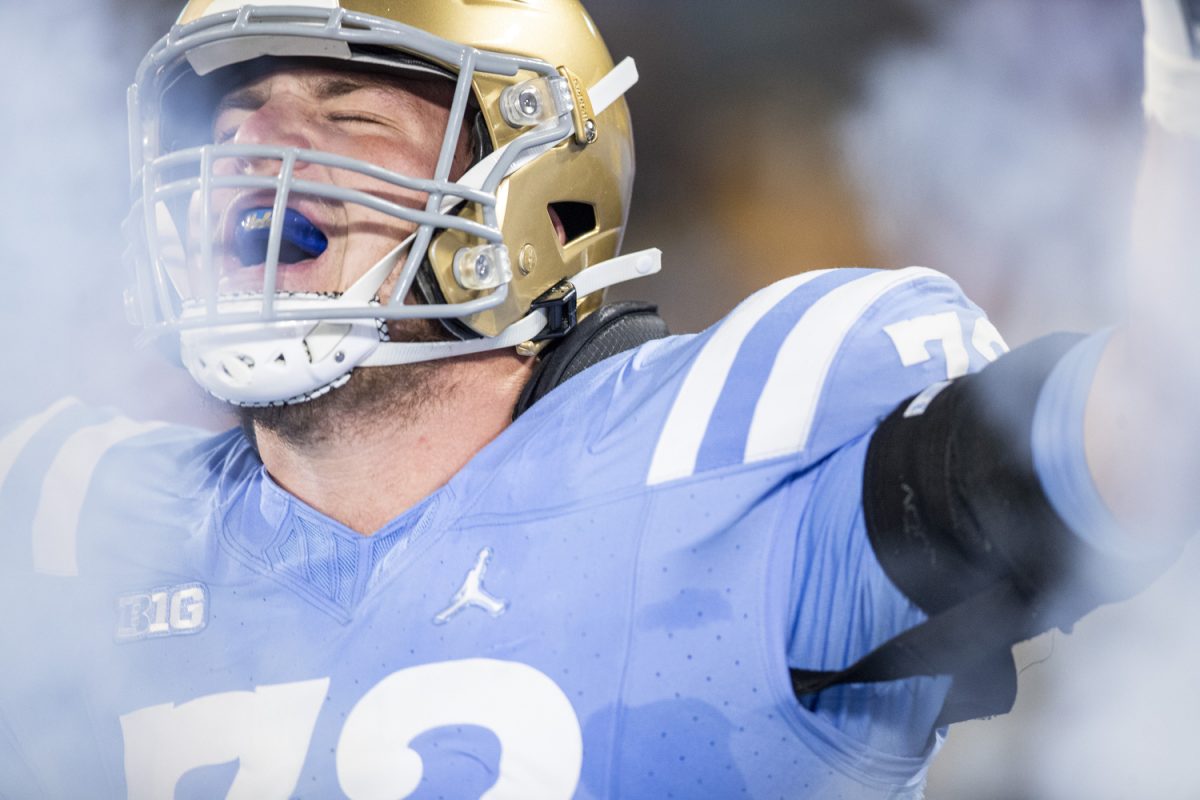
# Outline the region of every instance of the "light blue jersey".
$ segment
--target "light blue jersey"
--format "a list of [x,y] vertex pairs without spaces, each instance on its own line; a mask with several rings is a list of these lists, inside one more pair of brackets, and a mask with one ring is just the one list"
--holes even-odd
[[14,797],[447,798],[920,797],[946,681],[929,679],[836,688],[798,703],[787,668],[839,669],[924,618],[886,579],[867,542],[861,510],[862,469],[869,435],[879,420],[912,394],[985,364],[1005,349],[994,329],[948,278],[916,268],[899,271],[839,270],[805,274],[759,291],[706,333],[657,341],[594,366],[549,394],[486,447],[444,487],[370,537],[359,536],[286,493],[269,478],[251,445],[236,431],[219,436],[141,424],[65,401],[0,438],[0,508],[3,512],[4,677],[0,698],[0,795]]

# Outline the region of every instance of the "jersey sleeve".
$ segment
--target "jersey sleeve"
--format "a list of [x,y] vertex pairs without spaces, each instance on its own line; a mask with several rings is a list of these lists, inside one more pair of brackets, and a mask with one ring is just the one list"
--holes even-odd
[[787,458],[795,468],[814,464],[871,428],[901,400],[934,384],[980,368],[1008,349],[997,331],[951,279],[926,268],[892,271],[841,269],[804,273],[753,294],[718,325],[682,346],[652,348],[669,351],[674,368],[667,394],[671,399],[646,473],[651,486],[726,467]]
[[[896,635],[924,621],[926,616],[887,577],[870,545],[863,514],[863,474],[870,435],[880,420],[912,396],[915,404],[935,395],[951,379],[980,369],[1007,349],[996,329],[950,280],[930,270],[876,273],[842,285],[822,298],[834,310],[821,316],[825,335],[815,328],[802,340],[824,348],[822,378],[808,384],[793,378],[799,372],[819,373],[806,355],[786,353],[796,365],[777,380],[790,382],[808,426],[806,449],[797,453],[813,472],[810,498],[801,519],[792,581],[794,620],[788,651],[789,667],[840,671]],[[883,683],[839,685],[803,700],[808,708],[854,739],[885,752],[912,755],[926,747],[950,684],[949,678],[922,678]],[[772,439],[785,440],[792,422],[781,407]]]
[[0,792],[12,791],[14,797],[80,797],[79,786],[89,786],[97,797],[117,794],[117,785],[101,785],[96,776],[111,775],[104,762],[104,734],[98,734],[87,684],[80,681],[80,664],[101,668],[107,656],[96,648],[97,641],[110,641],[116,624],[115,599],[130,574],[142,575],[168,561],[159,554],[179,550],[180,528],[197,523],[190,499],[200,471],[184,469],[195,453],[214,448],[211,435],[180,427],[131,420],[109,409],[90,407],[70,397],[0,431],[0,541],[0,652],[6,653],[4,682],[0,689],[0,772],[5,780]]
[[[784,403],[773,409],[771,432],[762,439],[786,442],[792,431],[803,431],[805,446],[796,454],[812,472],[811,497],[800,520],[797,556],[792,582],[794,622],[787,660],[791,667],[827,670],[847,667],[894,636],[925,620],[925,615],[888,579],[870,546],[863,515],[863,472],[870,435],[879,422],[909,397],[930,397],[959,375],[977,371],[1008,349],[998,331],[950,279],[929,270],[910,269],[861,277],[832,289],[807,310],[798,326],[809,330],[781,347],[781,357],[792,364],[774,380],[790,385],[789,395],[799,398],[800,420],[788,420]],[[950,680],[922,678],[867,685],[840,685],[803,700],[810,709],[853,738],[885,752],[913,754],[926,747]],[[805,633],[820,626],[826,620],[827,639],[815,639]]]
[[[754,294],[719,325],[668,354],[679,361],[682,350],[687,360],[674,366],[673,405],[668,410],[647,471],[649,486],[666,485],[708,472],[729,474],[771,465],[789,477],[786,490],[799,496],[799,519],[787,517],[776,535],[795,535],[787,664],[800,669],[833,670],[844,668],[890,638],[924,620],[924,615],[889,581],[872,552],[863,521],[862,484],[866,449],[873,428],[908,397],[935,390],[957,376],[980,369],[1008,349],[997,331],[954,282],[933,270],[911,268],[892,272],[848,269],[803,274]],[[835,687],[805,701],[810,709],[853,739],[884,752],[913,756],[925,750],[949,683],[943,679],[918,679],[888,684]]]
[[188,497],[204,470],[184,467],[199,460],[191,456],[215,438],[201,431],[154,422],[135,421],[108,409],[90,407],[68,397],[0,433],[0,507],[5,517],[5,534],[0,544],[5,570],[11,575],[27,574],[53,578],[73,578],[85,572],[90,550],[112,560],[128,554],[126,545],[135,547],[135,521],[170,522],[178,513],[178,498]]
[[[951,379],[980,369],[1008,350],[998,331],[950,278],[929,269],[911,268],[893,271],[845,269],[806,273],[773,285],[750,297],[714,328],[686,341],[651,345],[634,363],[662,362],[658,372],[669,379],[662,390],[608,418],[662,420],[646,472],[648,487],[666,487],[712,474],[725,478],[766,470],[786,477],[784,492],[794,496],[775,536],[796,538],[778,552],[793,552],[787,665],[800,669],[835,670],[845,668],[879,645],[924,620],[924,614],[899,591],[882,570],[867,538],[862,509],[863,472],[869,437],[879,422],[909,397],[931,397]],[[807,708],[853,739],[883,752],[912,756],[925,751],[950,681],[924,678],[884,684],[835,687],[806,700]],[[655,408],[666,397],[670,407]]]
[[74,398],[64,398],[52,404],[37,414],[9,425],[0,432],[0,511],[5,517],[4,535],[0,543],[3,554],[3,568],[9,581],[15,576],[33,572],[35,547],[32,536],[34,521],[43,505],[42,499],[43,487],[55,464],[67,465],[60,455],[63,448],[79,431],[103,422],[105,416],[86,407]]
[[[791,582],[791,626],[787,647],[788,667],[804,670],[835,671],[845,668],[897,634],[925,621],[926,615],[896,588],[883,570],[872,549],[866,531],[862,507],[862,476],[869,437],[865,436],[826,459],[813,477],[813,498],[801,519]],[[801,698],[802,705],[851,738],[877,751],[903,756],[917,756],[926,749],[950,685],[950,678],[917,678],[900,681],[865,684],[841,684]]]

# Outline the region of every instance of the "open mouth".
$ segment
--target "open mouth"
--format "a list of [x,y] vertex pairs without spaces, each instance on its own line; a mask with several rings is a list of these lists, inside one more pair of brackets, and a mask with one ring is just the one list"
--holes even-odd
[[[266,262],[274,216],[272,207],[251,207],[240,212],[235,221],[232,239],[232,249],[242,267],[256,267]],[[287,208],[284,213],[279,253],[279,264],[293,264],[319,257],[328,247],[328,238],[309,218],[295,209]]]

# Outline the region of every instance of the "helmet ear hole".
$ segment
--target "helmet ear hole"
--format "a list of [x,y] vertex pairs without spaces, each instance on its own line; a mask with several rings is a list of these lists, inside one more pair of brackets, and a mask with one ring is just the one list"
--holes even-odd
[[587,234],[594,232],[597,228],[597,221],[595,207],[590,203],[571,201],[560,201],[549,204],[547,208],[549,215],[558,235],[560,243],[565,246]]

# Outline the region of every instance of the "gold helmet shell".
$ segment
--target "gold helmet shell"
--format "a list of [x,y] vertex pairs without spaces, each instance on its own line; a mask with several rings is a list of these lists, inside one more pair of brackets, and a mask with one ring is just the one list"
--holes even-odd
[[[511,258],[513,278],[504,304],[458,319],[470,332],[493,337],[528,313],[531,302],[562,280],[591,265],[613,258],[619,251],[627,216],[634,172],[634,151],[629,113],[624,99],[619,99],[590,121],[590,143],[582,136],[570,137],[500,182],[496,189],[497,224]],[[612,70],[614,63],[590,16],[577,0],[340,0],[309,0],[309,4],[397,23],[479,51],[508,54],[546,62],[586,91]],[[426,297],[427,302],[466,303],[480,295],[456,281],[453,264],[456,253],[481,241],[462,230],[438,230],[431,239],[418,286],[438,297]],[[511,76],[476,70],[471,80],[472,97],[493,150],[501,148],[523,132],[505,120],[500,106],[505,89],[538,76],[522,69]],[[194,0],[186,5],[177,23],[182,26],[246,8],[232,0]],[[403,53],[434,62],[451,74],[457,74],[461,65],[423,53]],[[581,317],[599,305],[601,291],[579,304]],[[566,242],[562,242],[550,210],[566,218]],[[482,223],[481,209],[468,203],[459,213]],[[292,0],[288,6],[305,4]],[[277,4],[260,2],[257,7]]]

